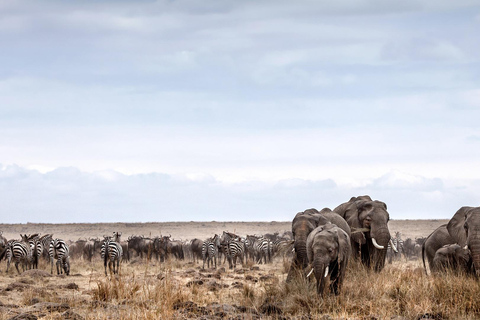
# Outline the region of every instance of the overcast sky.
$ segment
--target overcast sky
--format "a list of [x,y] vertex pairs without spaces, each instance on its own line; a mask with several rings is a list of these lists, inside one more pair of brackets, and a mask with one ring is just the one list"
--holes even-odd
[[24,1],[1,0],[0,9],[0,222],[55,222],[291,220],[297,212],[310,208],[334,207],[352,197],[365,194],[387,203],[391,219],[450,218],[461,205],[480,206],[480,2],[461,0],[350,1]]

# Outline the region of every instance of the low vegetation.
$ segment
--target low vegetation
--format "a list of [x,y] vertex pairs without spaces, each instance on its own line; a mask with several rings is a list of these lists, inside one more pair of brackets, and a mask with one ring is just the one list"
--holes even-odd
[[102,261],[72,261],[71,276],[49,276],[47,263],[42,263],[39,270],[28,271],[18,276],[14,269],[5,274],[5,263],[0,263],[0,320],[10,319],[20,314],[29,314],[44,319],[180,319],[200,318],[205,319],[310,319],[423,319],[478,319],[480,315],[480,282],[471,277],[450,274],[434,277],[425,275],[419,261],[397,261],[389,265],[380,273],[375,273],[354,262],[350,265],[341,294],[337,296],[327,294],[323,300],[316,295],[314,282],[300,278],[289,284],[285,283],[287,262],[278,257],[271,265],[246,265],[235,270],[228,270],[221,266],[217,269],[202,270],[199,264],[183,261],[168,261],[164,263],[142,261],[138,259],[122,264],[120,275],[104,277]]

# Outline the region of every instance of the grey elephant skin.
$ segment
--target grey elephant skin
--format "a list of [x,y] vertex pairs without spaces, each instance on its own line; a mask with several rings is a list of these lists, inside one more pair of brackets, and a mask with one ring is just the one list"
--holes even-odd
[[326,208],[319,211],[313,208],[296,214],[292,222],[292,233],[294,241],[294,255],[290,269],[287,278],[287,282],[290,282],[298,273],[302,274],[303,270],[307,267],[308,263],[306,244],[308,236],[316,227],[331,223],[339,224],[342,229],[344,228],[346,233],[350,235],[350,228],[343,218],[334,213],[330,209]]
[[384,268],[388,244],[391,238],[390,232],[388,226],[389,216],[386,203],[376,200],[372,200],[370,196],[366,195],[365,196],[353,197],[347,202],[340,205],[333,210],[345,219],[351,229],[351,234],[352,258],[360,259],[364,265],[379,272]]
[[431,268],[433,264],[433,259],[436,251],[445,245],[457,243],[462,248],[466,246],[470,251],[473,264],[473,269],[476,275],[480,277],[480,207],[474,207],[464,206],[459,209],[450,220],[447,225],[441,226],[431,233],[422,246],[422,258],[424,262],[425,273],[427,270],[425,263],[425,255]]
[[323,296],[328,277],[330,280],[330,291],[338,296],[341,289],[345,275],[346,270],[351,253],[350,238],[346,232],[334,224],[329,223],[315,228],[309,235],[307,239],[307,253],[309,262],[313,269],[315,275],[317,292],[321,296]]
[[462,274],[469,274],[473,273],[472,266],[472,260],[470,250],[457,244],[449,244],[451,245],[446,245],[437,250],[433,259],[432,270],[433,273],[440,273],[444,272],[448,270]]

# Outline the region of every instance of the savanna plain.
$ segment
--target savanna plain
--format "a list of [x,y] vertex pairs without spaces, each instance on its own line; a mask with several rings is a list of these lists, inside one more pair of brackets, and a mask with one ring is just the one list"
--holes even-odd
[[[16,319],[275,319],[480,319],[480,282],[474,278],[456,274],[433,276],[425,274],[420,256],[397,256],[379,274],[367,269],[355,261],[350,261],[343,287],[338,296],[327,293],[323,298],[317,297],[315,282],[300,278],[290,283],[285,283],[291,260],[291,249],[276,254],[271,263],[259,264],[249,260],[233,269],[221,260],[216,268],[202,267],[202,261],[193,262],[188,254],[183,261],[170,258],[165,261],[133,255],[129,261],[121,263],[119,275],[105,275],[103,263],[99,254],[90,261],[82,257],[72,258],[70,276],[51,274],[50,265],[46,260],[40,260],[38,269],[18,273],[13,265],[7,273],[5,260],[0,262],[0,320]],[[115,231],[121,232],[123,240],[134,235],[149,237],[168,235],[173,239],[188,240],[195,238],[203,239],[228,231],[244,236],[250,234],[282,233],[291,230],[291,222],[212,222],[129,223],[91,224],[0,224],[0,230],[7,239],[18,239],[20,234],[51,233],[56,237],[71,241],[111,235]],[[400,232],[403,239],[415,239],[427,236],[447,220],[390,220],[389,225],[391,233]]]

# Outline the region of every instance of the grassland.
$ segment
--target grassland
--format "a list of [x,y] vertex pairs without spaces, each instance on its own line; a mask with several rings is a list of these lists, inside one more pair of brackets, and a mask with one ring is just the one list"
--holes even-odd
[[349,266],[342,292],[337,296],[327,294],[322,300],[317,296],[313,282],[300,279],[290,284],[285,283],[289,265],[289,257],[278,256],[271,264],[259,265],[248,262],[234,270],[229,270],[227,264],[212,268],[203,269],[201,263],[171,260],[161,263],[155,260],[150,261],[133,258],[129,263],[122,263],[120,275],[105,277],[103,263],[98,258],[91,262],[80,259],[72,261],[71,276],[50,276],[50,266],[42,261],[38,270],[30,270],[18,275],[14,268],[5,273],[5,262],[0,263],[0,320],[11,319],[19,315],[33,319],[236,319],[469,319],[480,319],[480,283],[475,278],[450,274],[439,277],[425,276],[420,260],[399,260],[387,265],[380,274],[367,270],[354,261]]

